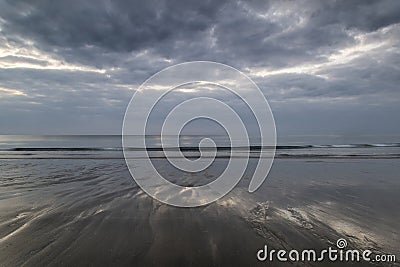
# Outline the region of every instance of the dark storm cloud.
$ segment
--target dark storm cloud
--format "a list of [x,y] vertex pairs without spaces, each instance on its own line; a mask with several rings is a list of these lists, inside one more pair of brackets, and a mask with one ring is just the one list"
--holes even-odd
[[207,1],[110,1],[80,1],[9,1],[2,4],[2,17],[5,21],[3,28],[4,33],[11,36],[16,35],[24,36],[34,41],[39,46],[51,52],[62,53],[67,59],[76,60],[82,60],[86,62],[94,61],[100,65],[105,62],[96,62],[96,55],[103,59],[104,54],[111,53],[113,58],[116,53],[139,51],[143,49],[156,50],[158,46],[162,46],[166,43],[172,45],[177,40],[185,40],[190,41],[198,33],[204,31],[215,22],[219,10],[224,3],[220,1],[213,2]]
[[400,14],[399,16],[400,5],[399,1],[394,0],[390,1],[358,0],[359,1],[321,1],[322,3],[321,7],[312,13],[311,17],[315,23],[320,25],[335,24],[341,24],[346,27],[359,29],[365,31],[374,31],[386,26],[400,22]]
[[[400,21],[400,3],[396,1],[383,2],[379,1],[356,1],[308,2],[304,4],[299,2],[276,2],[267,5],[262,1],[253,2],[195,1],[33,1],[17,1],[5,1],[1,6],[1,15],[4,21],[2,32],[8,36],[20,35],[33,41],[42,49],[63,56],[66,60],[79,61],[99,67],[109,64],[119,65],[119,55],[146,49],[167,58],[187,60],[194,56],[200,57],[205,54],[216,60],[230,61],[237,60],[255,64],[269,64],[274,61],[279,65],[283,65],[298,62],[307,57],[316,57],[330,48],[350,42],[352,38],[346,34],[345,29],[356,29],[364,31],[372,31]],[[211,33],[215,39],[215,47],[210,47]],[[278,14],[287,11],[287,16]]]
[[[85,118],[101,129],[102,122],[112,123],[117,128],[133,90],[150,76],[163,68],[179,62],[198,60],[208,60],[226,63],[243,71],[254,79],[272,102],[282,104],[274,107],[284,114],[296,106],[304,108],[303,103],[336,103],[343,101],[348,106],[336,105],[338,109],[351,109],[352,104],[397,105],[400,99],[398,86],[399,82],[400,1],[107,1],[52,1],[48,0],[32,1],[9,0],[0,2],[0,100],[3,125],[10,125],[11,118],[17,121],[25,117],[38,118],[37,112],[62,128],[57,122],[64,121],[76,129],[85,128]],[[14,123],[2,131],[9,132],[21,128]],[[291,102],[291,108],[282,103]],[[316,107],[322,111],[325,104]]]

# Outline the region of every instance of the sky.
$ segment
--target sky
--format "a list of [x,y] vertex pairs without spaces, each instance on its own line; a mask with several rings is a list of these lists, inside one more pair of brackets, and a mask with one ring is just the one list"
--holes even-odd
[[124,113],[133,94],[145,80],[162,69],[182,62],[203,60],[219,62],[236,68],[254,80],[267,98],[274,114],[278,136],[327,135],[353,136],[368,135],[400,136],[400,1],[165,1],[140,1],[80,0],[62,1],[42,0],[38,1],[0,0],[0,134],[120,134]]

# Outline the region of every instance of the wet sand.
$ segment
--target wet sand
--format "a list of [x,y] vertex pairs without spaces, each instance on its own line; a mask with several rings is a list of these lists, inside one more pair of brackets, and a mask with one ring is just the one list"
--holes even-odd
[[[338,238],[345,238],[348,242],[348,248],[361,249],[370,249],[376,253],[393,254],[400,258],[399,206],[400,166],[398,159],[300,159],[277,159],[266,182],[256,193],[251,194],[246,191],[249,180],[245,179],[228,195],[212,204],[197,208],[178,208],[159,203],[146,195],[135,185],[122,159],[25,159],[1,160],[0,215],[0,266],[7,266],[111,266],[271,266],[269,262],[258,262],[256,252],[265,245],[274,249],[325,249],[329,246],[334,247]],[[366,262],[352,263],[338,262],[310,263],[306,262],[284,263],[274,261],[272,266],[368,266]],[[190,177],[188,182],[196,184],[199,177]],[[370,264],[372,266],[399,266],[395,264]],[[165,170],[171,172],[172,179],[181,179],[171,170]],[[213,173],[209,173],[207,179],[213,179]]]

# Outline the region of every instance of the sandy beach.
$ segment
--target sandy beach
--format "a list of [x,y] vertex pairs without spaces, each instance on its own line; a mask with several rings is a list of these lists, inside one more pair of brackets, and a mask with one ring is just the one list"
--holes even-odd
[[[265,245],[275,249],[321,249],[334,246],[337,239],[346,238],[349,248],[370,249],[374,252],[399,255],[400,240],[398,228],[400,200],[398,196],[399,181],[398,176],[400,169],[397,159],[276,159],[268,179],[256,193],[247,193],[248,179],[243,179],[233,191],[223,198],[207,206],[187,209],[169,206],[152,199],[137,187],[129,173],[123,159],[46,159],[1,159],[0,226],[0,266],[111,266],[250,266],[268,264],[257,260],[256,253]],[[353,263],[325,261],[323,266],[366,266],[366,262]],[[295,266],[316,266],[321,263],[297,262]],[[291,264],[275,261],[272,266],[286,266]],[[224,159],[217,159],[216,164],[223,164]],[[180,178],[171,171],[171,177]],[[392,263],[386,266],[398,266]]]

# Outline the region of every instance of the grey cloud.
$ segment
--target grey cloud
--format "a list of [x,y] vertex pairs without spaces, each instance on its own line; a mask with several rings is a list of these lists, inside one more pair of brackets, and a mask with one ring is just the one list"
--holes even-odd
[[348,28],[354,28],[366,31],[374,31],[386,26],[400,22],[400,13],[399,15],[400,5],[399,1],[394,0],[388,1],[377,1],[371,0],[365,1],[361,0],[353,1],[347,1],[343,0],[341,1],[327,1],[321,2],[321,7],[312,13],[311,17],[315,22],[317,24],[341,24]]
[[[286,66],[308,60],[317,60],[341,46],[354,42],[353,38],[345,30],[352,29],[371,31],[400,21],[400,4],[396,1],[365,1],[305,2],[274,2],[270,3],[262,1],[239,2],[209,1],[106,1],[39,1],[35,2],[9,1],[3,3],[0,14],[4,21],[2,32],[10,36],[19,35],[34,41],[38,47],[52,53],[63,56],[67,61],[80,62],[97,67],[117,66],[123,64],[125,58],[132,53],[138,53],[144,50],[168,59],[183,61],[206,58],[231,64],[240,67],[244,65]],[[288,12],[287,16],[273,17],[273,10]],[[210,43],[214,41],[215,47]]]
[[[318,116],[318,124],[322,125],[323,117],[334,113],[323,106],[328,103],[338,109],[349,111],[357,105],[376,105],[389,112],[397,109],[399,98],[399,43],[400,1],[156,1],[52,1],[48,0],[36,1],[9,0],[0,2],[0,49],[7,47],[17,48],[32,47],[43,53],[41,58],[7,55],[0,58],[0,64],[11,64],[11,68],[0,67],[0,88],[21,90],[25,95],[10,95],[0,98],[1,123],[5,132],[22,131],[24,127],[13,121],[18,121],[33,130],[35,123],[44,125],[50,120],[61,133],[63,127],[59,121],[65,121],[69,130],[90,132],[84,121],[92,121],[96,126],[91,129],[118,129],[127,103],[135,88],[151,75],[164,68],[176,63],[194,60],[209,60],[225,63],[244,71],[257,67],[274,69],[320,64],[329,61],[329,57],[347,48],[359,44],[358,36],[364,36],[366,44],[391,40],[389,44],[363,52],[355,58],[345,63],[325,67],[313,73],[285,73],[263,77],[253,77],[271,101],[278,114],[278,123],[283,120],[284,130],[290,131],[290,124],[294,121],[289,115],[294,110],[304,111],[303,116]],[[81,69],[62,69],[63,64],[74,64],[99,70],[104,69],[104,73]],[[39,69],[49,66],[48,56],[57,60],[61,65],[59,69]],[[308,110],[307,106],[311,101],[320,114]],[[22,63],[31,64],[30,68],[18,65]]]
[[101,57],[108,53],[139,51],[143,49],[152,49],[160,44],[167,42],[173,42],[178,39],[189,39],[198,33],[204,31],[212,24],[223,1],[214,2],[206,1],[107,1],[38,1],[34,2],[10,1],[3,5],[1,15],[5,22],[2,31],[9,35],[19,34],[33,40],[38,46],[42,46],[52,52],[62,53],[66,56],[74,59],[74,53],[88,62],[97,56]]

